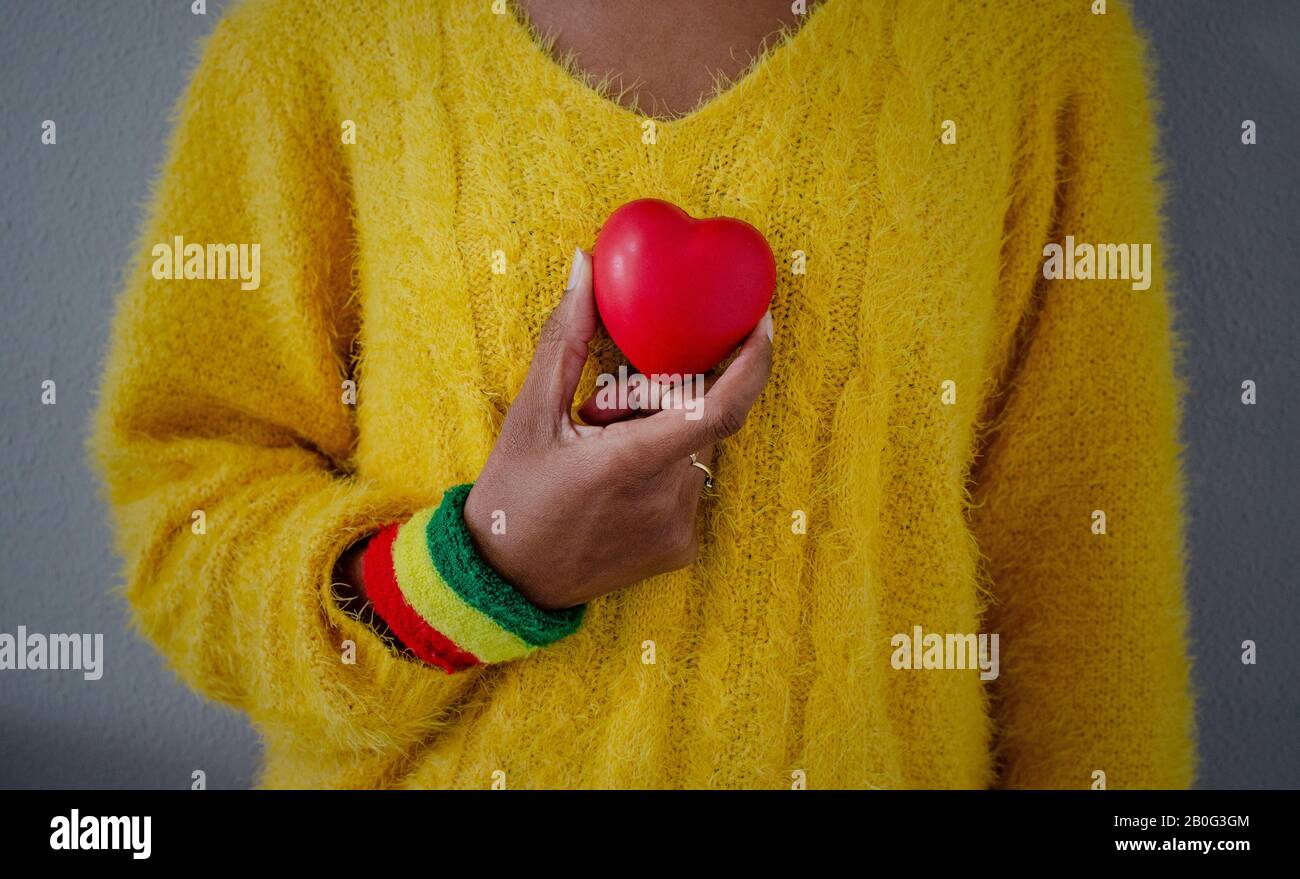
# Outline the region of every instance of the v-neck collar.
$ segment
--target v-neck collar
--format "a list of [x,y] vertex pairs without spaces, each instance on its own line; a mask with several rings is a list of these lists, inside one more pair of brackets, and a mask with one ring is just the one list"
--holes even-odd
[[602,112],[640,126],[650,121],[665,130],[689,127],[726,110],[729,106],[743,101],[756,90],[761,90],[773,74],[773,68],[781,61],[789,67],[808,44],[817,42],[821,31],[832,26],[827,8],[842,6],[845,0],[821,0],[798,29],[782,31],[740,76],[692,110],[679,116],[661,117],[643,114],[624,105],[590,84],[588,76],[583,71],[570,69],[545,48],[544,41],[512,0],[505,13],[506,46],[522,65],[528,65],[555,87],[575,94],[580,102],[592,107],[592,112]]

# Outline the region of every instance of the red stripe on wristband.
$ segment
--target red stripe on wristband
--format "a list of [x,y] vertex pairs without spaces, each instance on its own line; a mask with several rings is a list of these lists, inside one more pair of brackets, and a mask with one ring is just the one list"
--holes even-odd
[[366,593],[375,610],[402,643],[422,661],[451,673],[477,665],[479,661],[474,655],[462,650],[453,642],[439,632],[413,609],[403,595],[397,582],[392,559],[392,547],[402,523],[386,525],[372,540],[363,553],[363,573]]

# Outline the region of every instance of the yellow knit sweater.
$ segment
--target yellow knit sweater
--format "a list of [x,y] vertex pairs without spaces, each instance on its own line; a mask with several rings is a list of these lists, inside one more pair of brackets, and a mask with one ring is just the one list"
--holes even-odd
[[[199,692],[246,712],[265,738],[264,786],[1094,787],[1188,786],[1195,763],[1186,650],[1177,374],[1143,47],[1119,2],[1097,16],[1080,0],[977,3],[912,0],[826,0],[797,32],[695,113],[650,125],[553,61],[522,21],[482,0],[252,1],[219,23],[191,85],[118,312],[90,449],[107,482],[134,618],[180,676]],[[717,496],[702,503],[700,561],[592,602],[580,631],[525,658],[450,675],[397,653],[332,599],[333,561],[357,537],[436,503],[446,487],[474,479],[523,380],[541,323],[559,298],[574,245],[588,246],[612,209],[639,196],[669,199],[696,216],[736,215],[762,230],[777,257],[774,376],[743,430],[720,450]],[[1046,244],[1152,244],[1151,282],[1044,277]],[[1001,670],[899,668],[895,635],[997,633]],[[159,278],[158,250],[179,236],[187,243],[260,245],[260,278]],[[621,361],[604,338],[579,393]]]

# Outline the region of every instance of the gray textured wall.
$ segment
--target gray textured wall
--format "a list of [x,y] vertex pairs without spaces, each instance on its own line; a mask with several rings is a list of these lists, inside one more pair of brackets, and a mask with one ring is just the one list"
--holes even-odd
[[[0,329],[6,379],[0,386],[3,473],[0,477],[0,631],[103,632],[107,674],[95,683],[69,672],[0,672],[0,787],[188,787],[193,769],[204,769],[210,787],[247,787],[255,778],[259,743],[241,717],[195,698],[171,677],[151,648],[128,631],[123,604],[110,588],[117,571],[94,481],[83,464],[82,443],[115,292],[170,125],[170,113],[192,66],[195,39],[211,31],[222,3],[211,0],[206,18],[191,15],[188,0],[3,0],[0,62],[0,287],[5,317]],[[1300,655],[1296,510],[1300,471],[1295,452],[1300,315],[1296,221],[1300,93],[1300,4],[1290,0],[1136,0],[1158,58],[1172,202],[1169,213],[1192,392],[1186,404],[1193,563],[1189,588],[1193,613],[1204,787],[1300,787]],[[1242,147],[1238,128],[1245,117],[1259,123],[1259,145]],[[1257,380],[1260,403],[1252,409],[1239,404],[1240,383]],[[40,123],[48,117],[58,122],[58,146],[39,145]],[[1259,642],[1259,665],[1242,666],[1239,645],[1246,638]],[[40,382],[58,381],[58,405],[39,405]]]
[[[151,647],[128,630],[124,604],[113,588],[118,572],[95,480],[85,467],[82,446],[107,337],[107,321],[170,128],[171,112],[195,60],[195,39],[213,29],[217,4],[210,2],[208,17],[191,15],[188,0],[0,0],[0,187],[0,288],[6,320],[0,323],[0,342],[7,380],[0,384],[3,475],[0,480],[0,555],[6,575],[0,589],[0,631],[103,632],[105,676],[91,683],[75,672],[0,671],[0,787],[188,787],[193,769],[205,770],[210,788],[251,786],[259,756],[258,738],[241,716],[193,696],[167,671]],[[57,382],[57,405],[39,405],[40,383],[49,377]],[[45,118],[57,122],[57,146],[40,145],[40,125]]]

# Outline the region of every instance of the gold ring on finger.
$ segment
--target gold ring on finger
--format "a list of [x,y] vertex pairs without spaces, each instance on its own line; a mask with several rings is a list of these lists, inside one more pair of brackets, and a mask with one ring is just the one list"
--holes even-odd
[[715,484],[713,473],[709,466],[699,461],[697,453],[691,453],[689,457],[692,466],[701,469],[705,474],[704,489],[713,490]]

